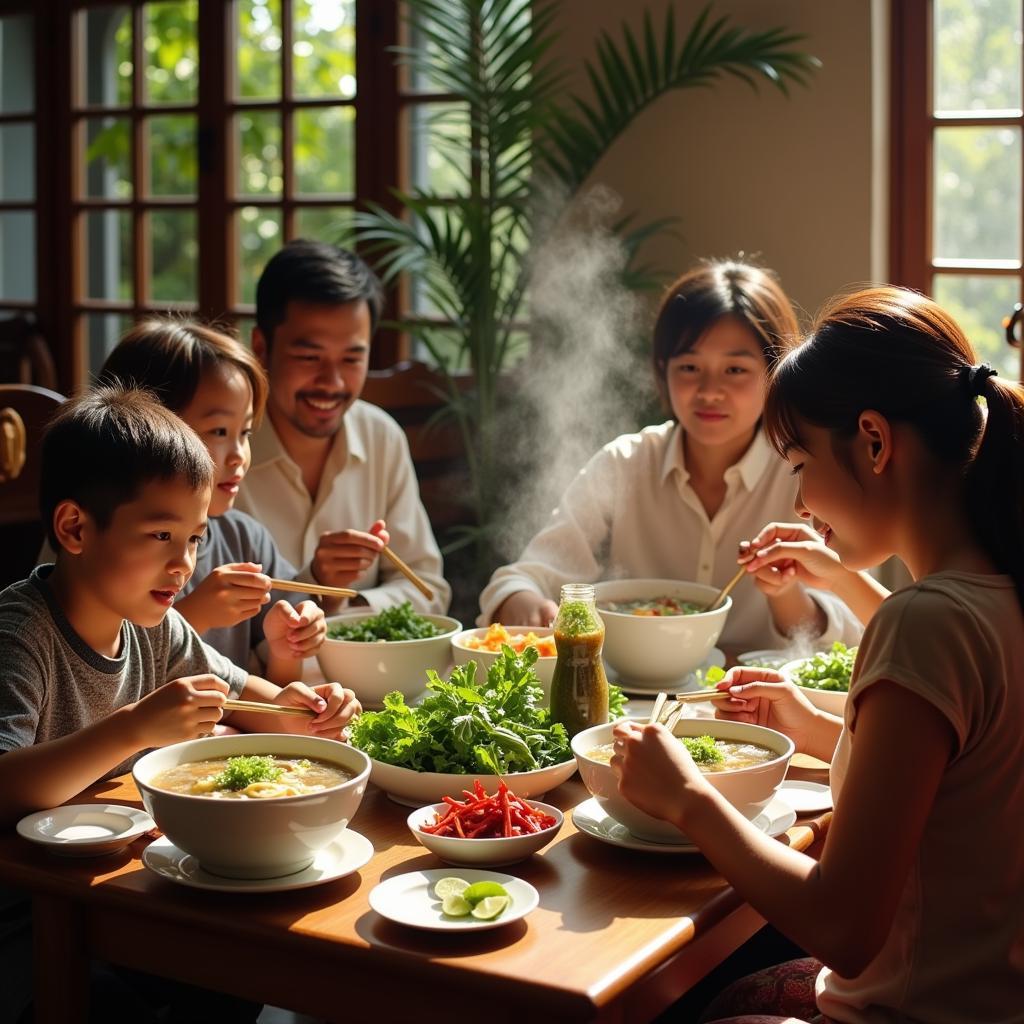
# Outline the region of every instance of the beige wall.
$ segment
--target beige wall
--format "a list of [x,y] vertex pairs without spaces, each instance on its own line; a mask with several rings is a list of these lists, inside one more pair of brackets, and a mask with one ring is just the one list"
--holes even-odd
[[[804,47],[824,62],[809,88],[795,88],[788,99],[765,84],[756,95],[741,81],[725,77],[710,88],[666,95],[640,117],[599,167],[592,180],[615,188],[628,208],[648,217],[678,215],[681,238],[664,238],[651,243],[646,254],[668,269],[681,270],[701,256],[731,255],[743,249],[777,270],[795,302],[809,312],[832,293],[853,283],[884,277],[885,225],[884,78],[886,23],[884,0],[716,0],[714,10],[751,29],[783,26],[808,37]],[[644,6],[650,6],[659,25],[666,0],[561,0],[559,56],[571,68],[580,68],[601,28],[616,34],[622,19],[638,26]],[[689,27],[706,0],[674,0],[678,26]],[[580,73],[572,84],[582,92],[587,82]]]

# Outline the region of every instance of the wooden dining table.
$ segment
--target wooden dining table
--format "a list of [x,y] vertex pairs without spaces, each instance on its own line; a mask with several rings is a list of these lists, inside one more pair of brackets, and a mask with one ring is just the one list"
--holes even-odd
[[[359,872],[317,887],[286,892],[247,894],[196,890],[150,873],[139,858],[150,838],[142,837],[121,853],[90,859],[60,858],[8,831],[0,834],[0,882],[27,890],[33,898],[35,1019],[43,1024],[70,1024],[87,1019],[89,959],[97,959],[335,1021],[440,1021],[463,1015],[495,1022],[525,1019],[640,1023],[656,1017],[759,929],[764,921],[699,854],[657,855],[611,846],[577,831],[568,812],[556,840],[528,861],[502,869],[535,885],[541,904],[528,916],[491,931],[453,934],[419,931],[381,918],[369,906],[368,894],[379,882],[404,872],[443,867],[409,832],[404,809],[371,784],[350,826],[372,841],[376,854]],[[813,854],[819,850],[832,816],[823,813],[803,817],[778,840]],[[141,803],[130,775],[94,785],[70,803]],[[577,776],[548,794],[546,800],[567,811],[589,796]],[[791,777],[827,782],[827,770],[790,768]]]

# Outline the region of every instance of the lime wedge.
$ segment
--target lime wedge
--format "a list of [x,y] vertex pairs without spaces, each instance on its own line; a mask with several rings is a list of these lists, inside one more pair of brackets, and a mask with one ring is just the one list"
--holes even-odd
[[483,898],[472,908],[471,913],[474,918],[485,920],[492,920],[498,916],[511,904],[511,900],[507,895],[503,896],[494,895]]
[[462,893],[463,898],[467,900],[471,905],[475,905],[486,898],[491,897],[503,897],[508,898],[508,892],[501,884],[491,881],[480,881],[468,886]]
[[469,883],[462,878],[454,877],[446,877],[441,879],[435,884],[434,893],[436,898],[443,901],[447,897],[453,895],[460,895],[469,887]]
[[463,917],[471,912],[471,905],[460,894],[454,893],[443,898],[442,909],[444,914],[453,917]]

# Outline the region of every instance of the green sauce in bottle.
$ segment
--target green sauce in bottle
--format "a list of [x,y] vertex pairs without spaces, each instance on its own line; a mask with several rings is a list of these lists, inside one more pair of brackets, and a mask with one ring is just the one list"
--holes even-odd
[[570,737],[590,727],[608,722],[608,685],[601,656],[605,630],[596,608],[594,586],[587,584],[567,584],[561,588],[560,605],[554,624],[554,637],[557,654],[551,689],[551,708],[553,721],[564,723]]

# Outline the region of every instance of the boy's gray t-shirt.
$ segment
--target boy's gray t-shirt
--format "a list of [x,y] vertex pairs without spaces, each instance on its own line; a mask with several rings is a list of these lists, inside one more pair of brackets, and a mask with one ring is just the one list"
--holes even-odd
[[[145,628],[126,621],[122,624],[120,654],[116,659],[107,658],[89,647],[74,630],[60,608],[47,581],[54,566],[46,565],[35,568],[29,578],[0,592],[0,753],[23,748],[69,735],[104,718],[120,708],[137,701],[165,683],[184,676],[213,674],[228,683],[232,696],[240,694],[248,674],[204,642],[172,607],[158,626]],[[109,770],[104,779],[127,772],[144,751]]]

